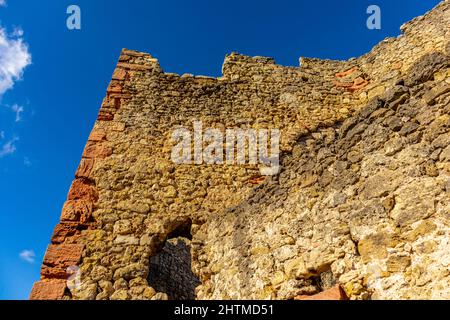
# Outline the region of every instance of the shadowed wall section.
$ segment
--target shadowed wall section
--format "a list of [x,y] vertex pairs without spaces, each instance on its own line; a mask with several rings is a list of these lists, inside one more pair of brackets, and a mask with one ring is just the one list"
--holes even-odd
[[191,249],[190,239],[180,237],[176,238],[168,239],[161,251],[150,259],[150,264],[148,282],[149,286],[153,287],[157,291],[166,293],[170,300],[195,300],[195,288],[200,284],[199,280],[192,270],[190,249]]

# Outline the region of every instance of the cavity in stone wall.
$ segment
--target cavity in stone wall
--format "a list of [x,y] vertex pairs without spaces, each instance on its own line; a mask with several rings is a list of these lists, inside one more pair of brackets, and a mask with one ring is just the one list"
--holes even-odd
[[149,274],[148,281],[149,285],[159,292],[165,292],[170,300],[195,300],[195,288],[201,283],[196,275],[192,272],[191,253],[191,248],[190,233],[185,230],[176,232],[170,236],[159,253],[150,258]]

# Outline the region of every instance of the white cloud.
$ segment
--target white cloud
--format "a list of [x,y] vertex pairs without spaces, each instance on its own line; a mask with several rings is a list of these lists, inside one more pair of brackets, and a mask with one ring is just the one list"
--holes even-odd
[[14,104],[11,108],[11,110],[15,113],[16,117],[15,118],[15,122],[19,122],[21,119],[21,114],[24,110],[24,108],[23,107],[16,104]]
[[16,151],[16,147],[14,143],[18,140],[20,140],[17,138],[13,138],[13,139],[7,142],[1,146],[0,151],[0,158],[4,157],[4,156],[12,154]]
[[27,157],[24,157],[24,164],[26,167],[30,167],[32,164],[31,160]]
[[19,255],[21,259],[29,263],[33,263],[35,262],[35,258],[36,256],[33,250],[22,250]]
[[0,0],[0,7],[6,6],[6,0]]
[[15,27],[11,35],[13,37],[21,37],[25,34],[24,33],[23,29],[19,27]]
[[5,29],[0,26],[0,96],[10,89],[14,86],[14,82],[21,79],[25,68],[31,63],[31,55],[29,51],[28,46],[22,39],[23,32],[21,29],[17,29],[10,35],[8,35]]

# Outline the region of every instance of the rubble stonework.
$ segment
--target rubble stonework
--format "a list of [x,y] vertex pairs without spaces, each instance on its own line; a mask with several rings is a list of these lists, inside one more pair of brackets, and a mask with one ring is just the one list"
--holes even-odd
[[[185,266],[174,267],[174,260],[184,264],[188,259],[167,254],[168,258],[152,259],[169,248],[165,243],[181,230],[190,246],[192,269],[199,281],[195,294],[196,299],[410,299],[450,298],[450,1],[443,1],[430,12],[404,25],[400,37],[384,40],[365,56],[347,61],[337,61],[302,58],[299,67],[283,67],[266,57],[249,57],[234,53],[227,55],[220,78],[164,73],[157,60],[148,54],[123,49],[86,147],[43,262],[40,281],[34,285],[30,299],[168,299],[168,293],[149,287],[151,264],[170,259],[171,270],[184,280],[188,275]],[[280,173],[274,176],[261,177],[258,165],[214,165],[174,164],[171,159],[173,129],[191,127],[194,121],[202,121],[203,126],[224,131],[228,128],[281,129]],[[80,267],[80,285],[67,288],[68,267]]]

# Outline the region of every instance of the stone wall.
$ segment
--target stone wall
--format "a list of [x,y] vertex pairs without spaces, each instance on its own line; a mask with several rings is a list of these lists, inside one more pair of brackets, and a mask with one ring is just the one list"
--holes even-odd
[[[401,37],[386,40],[363,57],[344,62],[302,58],[299,68],[278,66],[271,58],[245,56],[233,53],[226,57],[220,78],[163,73],[156,59],[147,54],[123,50],[64,206],[42,266],[42,279],[36,283],[31,294],[31,299],[165,299],[168,292],[149,286],[151,263],[164,247],[173,232],[189,223],[192,236],[192,266],[201,283],[196,290],[197,299],[289,299],[316,294],[339,283],[351,299],[448,297],[448,197],[448,132],[449,124],[448,71],[450,4],[446,0],[428,14],[407,24]],[[282,170],[275,177],[261,177],[258,165],[175,165],[170,158],[173,143],[171,136],[174,128],[191,127],[195,120],[202,120],[203,126],[223,130],[230,128],[281,129]],[[68,267],[80,267],[81,285],[67,287]]]
[[156,290],[167,294],[169,300],[195,300],[195,289],[200,283],[198,279],[192,270],[191,259],[191,244],[189,239],[180,237],[167,240],[161,252],[150,258],[150,263],[148,284]]
[[[205,264],[200,260],[195,269],[201,276],[202,284],[198,289],[198,297],[217,299],[263,299],[267,298],[292,299],[298,296],[318,293],[325,289],[316,282],[325,276],[332,279],[328,288],[336,282],[341,284],[349,297],[357,299],[450,299],[449,243],[450,185],[450,166],[448,154],[450,150],[450,57],[434,53],[425,56],[410,70],[404,80],[367,104],[358,114],[339,125],[321,129],[298,140],[291,154],[284,156],[282,163],[282,172],[253,190],[249,197],[237,206],[222,211],[210,218],[195,235],[194,241],[198,246],[193,249],[201,257],[209,257]],[[424,66],[436,66],[427,70]]]

